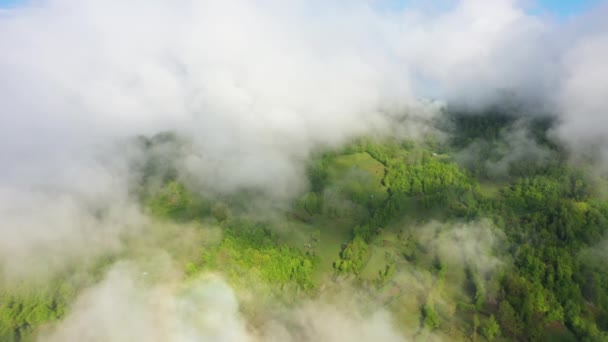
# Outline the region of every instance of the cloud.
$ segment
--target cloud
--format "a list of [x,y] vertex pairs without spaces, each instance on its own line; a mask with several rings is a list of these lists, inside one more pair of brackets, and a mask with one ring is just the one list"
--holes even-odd
[[457,224],[453,225],[434,222],[429,224],[417,231],[419,242],[426,248],[436,252],[439,258],[448,265],[452,264],[463,267],[465,266],[487,278],[496,273],[501,267],[505,266],[504,255],[501,255],[501,246],[505,239],[504,233],[487,220],[465,224]]
[[15,258],[59,265],[64,261],[120,245],[120,235],[133,232],[147,223],[129,192],[133,177],[128,162],[140,153],[117,143],[140,134],[152,135],[160,131],[177,131],[192,142],[181,151],[180,176],[202,187],[225,193],[246,187],[259,188],[283,200],[307,187],[304,173],[306,157],[318,148],[336,146],[359,134],[415,134],[419,126],[438,112],[428,98],[479,108],[499,100],[505,93],[559,116],[561,122],[554,134],[574,147],[593,143],[605,148],[606,108],[603,99],[606,86],[606,7],[598,7],[590,18],[561,25],[525,12],[517,0],[462,0],[446,8],[423,9],[412,6],[390,11],[379,2],[275,1],[147,1],[37,0],[0,13],[0,208],[3,221],[0,227],[1,266],[5,270],[18,269]]
[[115,266],[100,283],[85,291],[76,301],[67,317],[56,327],[41,334],[40,341],[131,341],[135,340],[158,341],[251,341],[244,320],[239,316],[237,299],[231,289],[219,279],[211,278],[194,284],[182,291],[171,282],[158,284],[147,280],[148,272],[143,272],[132,264],[124,263]]
[[238,296],[220,277],[209,275],[188,282],[184,285],[178,285],[166,278],[160,281],[150,280],[158,273],[163,274],[163,270],[144,272],[134,264],[123,262],[114,266],[100,283],[84,291],[73,305],[68,315],[57,326],[49,327],[39,335],[39,340],[44,342],[63,341],[131,341],[136,340],[159,341],[331,341],[345,338],[354,341],[369,341],[375,339],[390,341],[404,341],[393,327],[390,316],[385,312],[378,312],[368,317],[361,316],[357,310],[347,312],[329,304],[312,301],[300,304],[280,312],[280,319],[256,319],[257,323],[251,322],[240,313]]
[[499,132],[496,141],[476,140],[470,143],[464,148],[453,155],[459,164],[473,169],[477,168],[481,170],[482,176],[489,177],[495,179],[506,179],[510,172],[512,174],[519,168],[540,165],[544,165],[557,156],[556,152],[552,151],[547,147],[538,143],[530,129],[530,121],[526,118],[518,120],[504,128]]
[[603,30],[577,40],[572,50],[563,57],[566,70],[564,81],[561,85],[558,95],[557,105],[562,115],[562,123],[556,130],[556,134],[574,148],[585,148],[595,144],[600,144],[602,154],[605,158],[608,145],[606,126],[608,128],[608,106],[605,100],[605,95],[608,91],[608,67],[604,61],[608,54],[608,25],[604,25]]
[[263,341],[333,341],[344,340],[360,342],[378,340],[396,342],[406,340],[394,327],[391,315],[385,311],[379,311],[369,316],[362,316],[357,312],[346,313],[333,306],[316,301],[307,303],[294,309],[287,313],[288,318],[286,325],[280,325],[275,322],[270,324],[263,337]]
[[[553,133],[575,151],[594,145],[607,155],[608,37],[607,6],[601,6],[577,20],[559,24],[527,13],[519,0],[463,0],[446,7],[387,9],[381,1],[283,1],[207,0],[146,1],[38,0],[0,12],[0,275],[11,280],[34,274],[52,273],[75,261],[91,259],[122,248],[123,238],[145,232],[150,223],[131,192],[139,175],[131,166],[144,158],[142,150],[126,141],[141,134],[149,136],[162,131],[177,131],[188,143],[154,153],[176,157],[181,178],[198,188],[227,193],[243,188],[258,188],[281,200],[290,197],[307,187],[304,174],[306,158],[319,148],[335,147],[361,134],[417,136],[442,108],[430,99],[478,110],[507,99],[526,103],[529,114],[550,112],[560,120]],[[402,340],[385,311],[363,316],[359,307],[351,311],[316,302],[303,303],[259,328],[239,313],[239,301],[233,290],[220,280],[209,278],[180,287],[172,282],[149,283],[134,265],[119,264],[99,283],[82,294],[65,320],[42,336],[47,341],[114,340],[312,341],[317,340]],[[492,273],[502,263],[489,251],[501,238],[483,223],[479,226],[452,228],[428,239],[445,260],[464,263],[483,274]],[[510,150],[530,150],[531,144],[511,144]],[[521,135],[513,134],[514,141],[525,141]]]
[[[194,137],[194,147],[183,171],[207,180],[206,185],[227,192],[243,186],[273,188],[276,194],[290,194],[303,187],[301,161],[317,146],[334,146],[357,134],[389,131],[393,116],[405,113],[416,116],[421,99],[432,98],[479,108],[501,100],[507,94],[562,115],[565,126],[557,131],[569,141],[575,141],[587,124],[604,128],[605,110],[602,106],[606,24],[596,19],[592,29],[580,29],[581,23],[559,24],[528,14],[518,1],[506,0],[493,1],[465,0],[446,8],[423,10],[411,5],[401,10],[386,10],[376,2],[360,1],[341,3],[310,1],[279,2],[217,1],[144,2],[47,0],[29,3],[4,13],[0,19],[2,55],[0,59],[0,99],[2,103],[0,153],[4,165],[8,165],[1,175],[16,177],[25,170],[86,156],[109,141],[138,134],[151,134],[164,130],[177,130]],[[591,137],[600,137],[603,131],[597,127]]]
[[[9,279],[20,279],[33,276],[43,278],[75,262],[91,261],[95,258],[107,253],[119,251],[122,247],[122,237],[140,233],[148,224],[148,220],[128,194],[129,187],[123,178],[113,178],[112,169],[96,165],[88,167],[84,164],[62,169],[63,174],[49,174],[46,179],[54,179],[55,184],[51,183],[44,186],[13,184],[5,184],[0,189],[0,214],[2,221],[0,228],[0,278]],[[47,172],[57,171],[48,167]]]
[[15,11],[0,22],[4,34],[0,46],[7,51],[0,62],[3,79],[0,86],[6,109],[1,122],[5,132],[2,144],[8,155],[24,163],[23,154],[33,154],[34,159],[45,158],[47,151],[78,150],[82,153],[109,140],[142,133],[151,134],[161,130],[178,130],[193,136],[196,144],[194,158],[188,164],[203,177],[211,178],[210,184],[225,185],[228,190],[240,185],[285,188],[291,183],[300,183],[297,160],[304,158],[316,144],[335,145],[354,135],[369,132],[371,127],[386,127],[386,121],[380,113],[381,108],[401,107],[411,98],[398,69],[398,61],[387,57],[381,42],[374,39],[379,23],[367,28],[354,26],[356,20],[377,21],[364,5],[347,6],[343,18],[336,16],[341,8],[326,8],[333,14],[309,24],[318,8],[301,2],[289,7],[276,2],[253,3],[242,1],[179,2],[172,4],[161,2],[144,2],[44,1]]

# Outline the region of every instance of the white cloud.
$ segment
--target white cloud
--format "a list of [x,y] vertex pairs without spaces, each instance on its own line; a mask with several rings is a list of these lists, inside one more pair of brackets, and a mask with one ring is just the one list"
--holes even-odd
[[56,326],[48,328],[41,333],[39,340],[44,342],[63,341],[69,342],[74,341],[210,341],[240,342],[251,341],[333,341],[345,339],[352,341],[371,341],[377,339],[385,341],[405,341],[393,328],[391,316],[381,310],[369,317],[360,315],[358,310],[347,312],[325,303],[313,302],[303,303],[276,313],[281,319],[255,319],[253,323],[241,315],[237,295],[222,279],[214,276],[206,276],[179,286],[171,282],[150,280],[151,275],[144,273],[130,262],[115,265],[100,283],[82,293],[76,301],[65,319]]
[[[497,95],[508,91],[553,109],[564,122],[556,131],[567,142],[603,140],[606,132],[605,80],[606,40],[605,7],[598,8],[593,18],[561,26],[526,13],[517,1],[462,0],[445,10],[387,10],[369,1],[330,2],[322,1],[146,1],[40,0],[0,14],[0,189],[3,221],[0,230],[2,257],[36,255],[39,260],[52,260],[59,247],[90,245],[102,235],[114,242],[140,215],[127,190],[131,175],[121,153],[115,149],[115,142],[138,134],[152,134],[161,130],[176,130],[194,140],[181,172],[218,191],[230,191],[245,186],[261,187],[278,196],[289,196],[305,187],[302,162],[317,146],[334,146],[357,134],[411,130],[396,128],[390,117],[407,110],[410,115],[432,117],[434,110],[417,110],[421,98],[430,97],[479,107],[497,100]],[[101,223],[93,213],[104,207],[117,218]]]

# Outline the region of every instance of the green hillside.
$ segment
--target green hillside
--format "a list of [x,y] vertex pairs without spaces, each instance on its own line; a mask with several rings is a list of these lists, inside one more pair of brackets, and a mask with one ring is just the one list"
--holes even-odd
[[[488,163],[459,163],[459,157],[472,142],[482,146],[489,160],[500,161],[503,151],[496,125],[509,123],[495,122],[485,125],[460,119],[470,137],[438,142],[358,139],[340,150],[319,152],[307,164],[310,189],[285,206],[268,213],[253,210],[246,203],[272,201],[263,194],[247,190],[227,196],[196,192],[169,172],[159,187],[147,186],[140,190],[141,202],[156,223],[147,238],[156,246],[162,246],[178,265],[183,283],[209,272],[222,274],[238,293],[255,293],[247,300],[244,296],[241,311],[255,323],[277,308],[353,286],[365,296],[364,313],[385,309],[393,314],[395,324],[407,339],[425,341],[433,337],[449,340],[493,340],[598,341],[608,339],[608,266],[599,255],[608,224],[608,203],[598,190],[603,180],[584,166],[571,166],[559,148],[539,140],[545,150],[556,157],[537,161],[511,160],[501,175],[492,175]],[[0,291],[0,341],[34,339],[38,330],[62,320],[78,292],[96,281],[116,258],[146,259],[145,242],[126,240],[127,251],[108,256],[86,266],[74,265],[75,272],[60,275],[45,285],[29,284],[19,288],[7,287]],[[147,264],[154,275],[154,264]]]

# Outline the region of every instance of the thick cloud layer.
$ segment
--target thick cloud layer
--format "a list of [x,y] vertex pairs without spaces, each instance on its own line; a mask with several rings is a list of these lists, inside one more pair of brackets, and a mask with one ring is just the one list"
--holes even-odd
[[254,327],[239,313],[239,302],[234,292],[222,279],[211,276],[191,281],[184,286],[177,286],[169,281],[154,282],[147,279],[148,275],[129,262],[114,266],[100,283],[84,292],[75,303],[69,315],[59,325],[41,333],[39,340],[47,342],[60,341],[181,341],[223,341],[227,342],[264,341],[332,341],[340,340],[359,341],[370,341],[376,339],[393,342],[404,341],[393,327],[390,316],[382,310],[370,315],[362,316],[357,308],[346,312],[336,306],[317,302],[308,302],[280,313],[281,319],[269,322],[262,327]]
[[[527,14],[519,2],[512,0],[463,0],[443,9],[423,10],[408,6],[401,10],[386,10],[380,2],[258,1],[107,1],[44,0],[34,2],[0,13],[0,100],[2,104],[0,144],[1,178],[29,183],[51,172],[64,173],[63,164],[91,155],[94,150],[114,139],[175,129],[193,135],[196,145],[187,169],[223,191],[242,186],[273,187],[276,193],[291,193],[301,185],[301,161],[315,146],[337,144],[354,135],[386,130],[390,122],[386,114],[418,113],[419,98],[435,98],[478,108],[511,96],[562,116],[563,124],[557,132],[565,141],[595,140],[604,136],[605,119],[606,65],[608,30],[600,14],[572,23],[559,23]],[[596,12],[606,13],[604,6]]]
[[558,136],[577,148],[585,148],[591,145],[599,145],[603,158],[608,157],[608,101],[605,100],[608,93],[608,64],[606,60],[608,54],[608,25],[604,24],[602,28],[578,40],[572,50],[568,51],[564,57],[564,62],[566,66],[565,77],[557,95],[557,107],[562,116],[562,125],[557,128]]
[[238,310],[238,302],[232,290],[224,283],[218,279],[212,279],[193,284],[187,290],[180,290],[170,284],[156,284],[148,282],[146,278],[147,273],[139,271],[131,264],[120,264],[110,271],[104,280],[94,287],[86,291],[76,302],[71,312],[60,325],[51,331],[42,333],[40,341],[132,341],[136,340],[155,341],[252,341]]

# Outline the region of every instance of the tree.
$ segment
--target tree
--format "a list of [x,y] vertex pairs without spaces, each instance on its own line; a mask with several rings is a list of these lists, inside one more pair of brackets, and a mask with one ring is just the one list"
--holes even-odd
[[430,329],[435,329],[439,327],[439,318],[432,305],[428,304],[427,304],[423,307],[422,311],[424,319],[424,325]]
[[499,336],[500,336],[500,327],[494,315],[491,315],[484,323],[482,327],[482,332],[485,337],[490,341]]
[[520,318],[517,314],[515,310],[508,301],[504,300],[499,304],[498,317],[500,325],[506,333],[513,337],[517,337],[520,336],[523,330],[523,324]]

